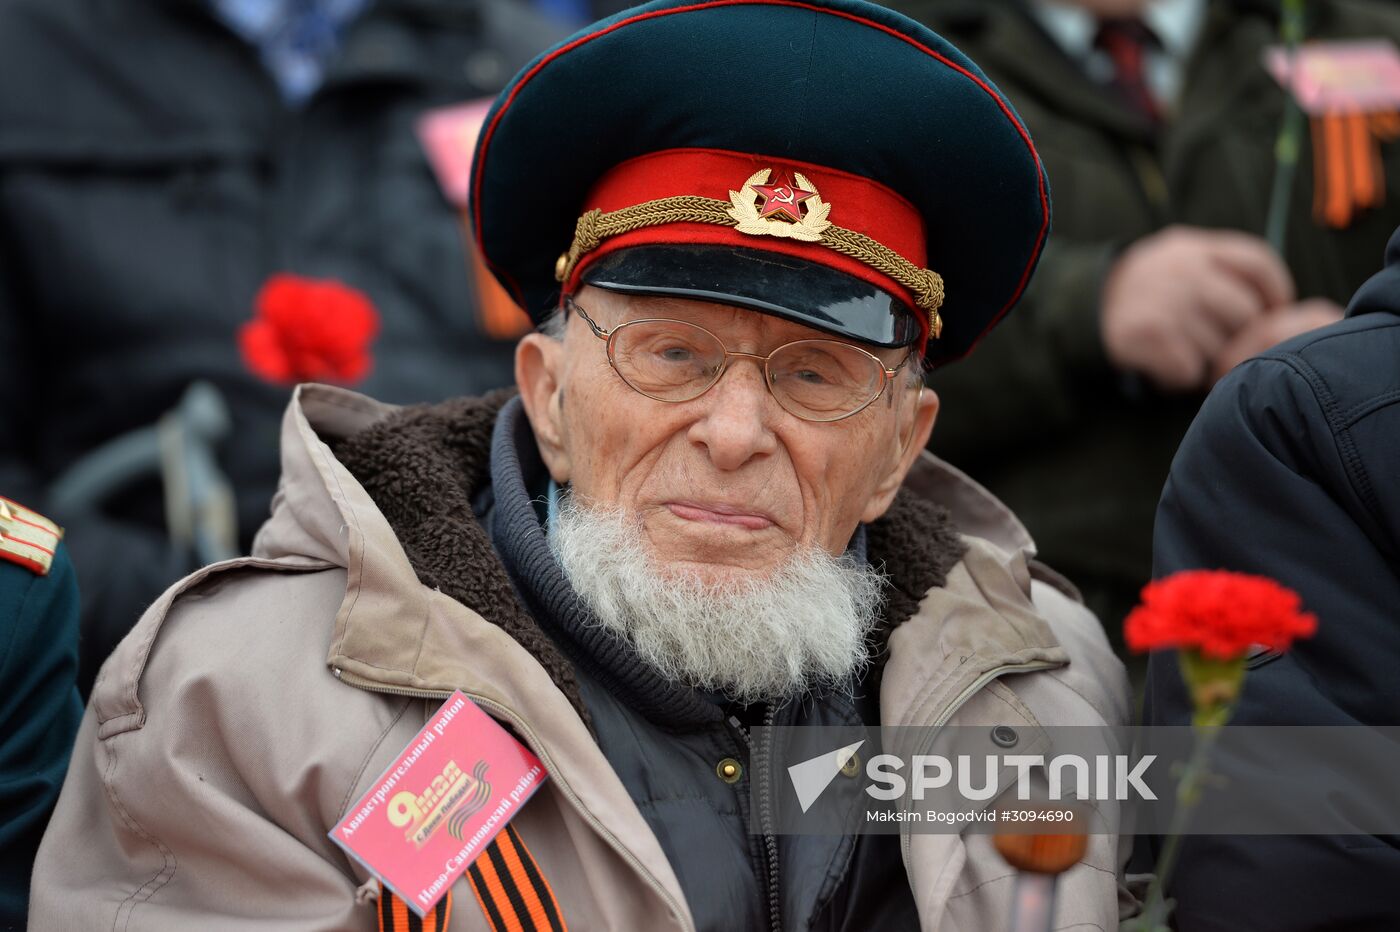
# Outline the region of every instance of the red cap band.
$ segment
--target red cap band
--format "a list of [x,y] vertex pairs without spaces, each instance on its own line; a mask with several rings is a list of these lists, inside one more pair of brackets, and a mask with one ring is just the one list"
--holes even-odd
[[[809,163],[713,149],[689,148],[658,151],[622,162],[607,172],[590,191],[582,210],[598,209],[606,213],[669,197],[698,196],[727,202],[759,170],[770,169],[769,185],[794,185],[794,176],[800,173],[829,208],[829,223],[866,235],[920,268],[926,267],[926,237],[921,215],[912,204],[887,187],[869,179]],[[764,250],[793,256],[835,269],[880,288],[914,308],[919,304],[910,290],[865,262],[842,254],[818,242],[747,233],[736,227],[685,221],[644,227],[607,238],[580,260],[564,284],[564,293],[576,291],[582,271],[593,261],[617,250],[648,244],[716,244]],[[928,316],[916,313],[927,340]]]

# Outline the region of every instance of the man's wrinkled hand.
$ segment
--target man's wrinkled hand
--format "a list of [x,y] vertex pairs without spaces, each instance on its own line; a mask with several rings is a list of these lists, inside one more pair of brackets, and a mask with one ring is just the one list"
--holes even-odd
[[1341,320],[1345,310],[1328,299],[1313,298],[1271,311],[1234,335],[1212,362],[1211,385],[1215,383],[1242,362],[1296,336]]
[[1291,304],[1295,298],[1294,283],[1285,265],[1262,239],[1244,233],[1173,226],[1129,246],[1110,270],[1104,284],[1101,306],[1101,331],[1106,353],[1115,368],[1141,373],[1164,391],[1188,391],[1205,387],[1216,360],[1239,334],[1267,315],[1270,309]]

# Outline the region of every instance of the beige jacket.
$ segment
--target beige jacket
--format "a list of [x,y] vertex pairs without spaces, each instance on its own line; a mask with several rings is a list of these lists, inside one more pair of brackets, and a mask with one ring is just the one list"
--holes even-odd
[[[572,930],[692,930],[690,911],[662,849],[575,710],[531,654],[471,609],[419,583],[388,523],[322,438],[349,435],[394,409],[361,396],[325,386],[302,386],[288,409],[282,434],[282,483],[250,557],[207,567],[177,584],[152,606],[107,662],[91,696],[61,798],[38,856],[32,886],[31,928],[37,932],[101,929],[374,929],[376,912],[355,895],[370,877],[326,837],[329,830],[409,741],[449,691],[459,688],[525,739],[552,777],[513,820],[551,885]],[[1126,723],[1128,683],[1095,618],[1030,562],[1032,543],[1012,514],[967,478],[929,456],[919,464],[908,485],[948,506],[969,544],[966,556],[893,634],[879,697],[884,724],[1010,725],[1033,741],[1041,725]],[[924,930],[992,930],[1005,927],[1012,877],[984,835],[914,834],[904,837],[905,864]],[[1059,928],[1110,929],[1118,923],[1119,840],[1096,835],[1084,860],[1062,878]],[[489,928],[464,879],[457,881],[452,932],[484,932]]]

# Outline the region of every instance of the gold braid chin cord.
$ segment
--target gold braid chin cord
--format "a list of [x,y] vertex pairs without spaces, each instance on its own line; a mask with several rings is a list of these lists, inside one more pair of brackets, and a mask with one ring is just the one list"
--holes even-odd
[[[651,201],[607,213],[596,208],[579,216],[572,245],[556,262],[555,280],[566,282],[581,259],[608,238],[651,226],[684,222],[737,226],[730,202],[699,196],[676,196]],[[929,315],[931,337],[937,339],[941,335],[942,323],[939,311],[944,299],[944,282],[938,273],[921,268],[863,233],[828,224],[819,234],[791,238],[817,243],[863,263],[908,289],[913,294],[917,307]]]

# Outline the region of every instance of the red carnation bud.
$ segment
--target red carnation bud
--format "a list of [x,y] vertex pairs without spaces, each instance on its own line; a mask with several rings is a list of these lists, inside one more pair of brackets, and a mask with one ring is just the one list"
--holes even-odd
[[1255,644],[1276,650],[1286,650],[1296,638],[1310,636],[1316,631],[1317,617],[1301,610],[1301,596],[1269,578],[1227,571],[1192,570],[1180,572],[1149,584],[1142,590],[1142,602],[1125,620],[1124,638],[1131,649],[1138,652],[1169,648],[1198,652],[1202,657],[1227,660],[1244,656]]
[[1176,647],[1180,666],[1194,709],[1192,721],[1197,726],[1219,726],[1228,721],[1244,683],[1247,653],[1252,647],[1261,646],[1280,651],[1288,649],[1296,638],[1310,636],[1316,631],[1317,617],[1301,610],[1301,597],[1269,578],[1226,571],[1183,571],[1144,586],[1141,604],[1125,619],[1124,638],[1131,649],[1139,652]]
[[373,366],[369,346],[379,329],[379,315],[366,294],[335,280],[317,280],[284,273],[269,277],[255,299],[255,318],[241,327],[238,338],[244,361],[252,372],[271,383],[290,384],[303,381],[326,381],[352,385],[365,377]]

